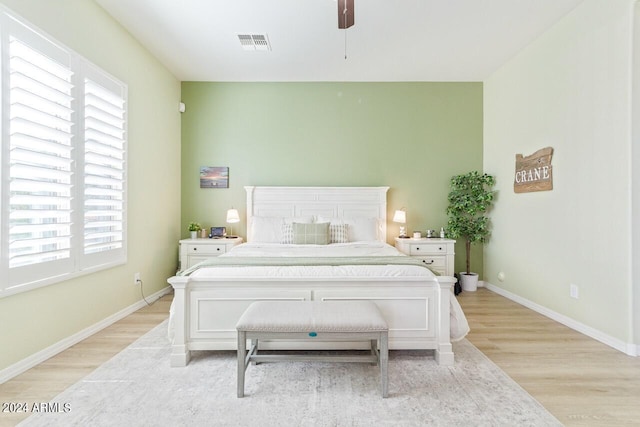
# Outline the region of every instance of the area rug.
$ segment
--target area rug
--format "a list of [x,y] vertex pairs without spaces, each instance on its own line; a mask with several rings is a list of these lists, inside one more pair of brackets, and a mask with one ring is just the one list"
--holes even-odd
[[56,397],[48,406],[53,411],[34,413],[19,426],[328,426],[557,426],[562,425],[534,399],[470,343],[466,339],[454,344],[456,363],[450,367],[437,366],[432,351],[391,351],[389,362],[389,398],[383,399],[380,394],[378,367],[370,364],[293,362],[267,363],[248,366],[244,398],[236,398],[236,353],[231,351],[215,352],[194,352],[188,367],[174,368],[169,367],[170,346],[167,338],[165,321],[83,379]]

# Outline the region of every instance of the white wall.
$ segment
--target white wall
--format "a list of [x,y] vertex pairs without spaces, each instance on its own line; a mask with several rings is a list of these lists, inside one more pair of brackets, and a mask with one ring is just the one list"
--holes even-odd
[[[494,227],[490,242],[485,245],[485,280],[517,296],[596,330],[623,343],[633,343],[633,329],[631,263],[631,73],[634,0],[586,0],[572,12],[487,79],[484,86],[484,170],[497,176],[498,198],[492,216]],[[553,146],[553,191],[521,194],[513,192],[515,153],[528,155],[545,146]],[[579,300],[569,298],[569,283],[579,285]],[[497,278],[499,272],[504,272],[505,280],[501,283]]]
[[129,113],[128,136],[128,264],[50,286],[0,299],[0,371],[140,301],[140,289],[132,284],[134,272],[140,272],[147,296],[168,286],[165,279],[174,273],[177,265],[177,241],[180,235],[180,115],[177,110],[180,94],[180,82],[103,10],[91,0],[1,0],[4,5],[128,85]]

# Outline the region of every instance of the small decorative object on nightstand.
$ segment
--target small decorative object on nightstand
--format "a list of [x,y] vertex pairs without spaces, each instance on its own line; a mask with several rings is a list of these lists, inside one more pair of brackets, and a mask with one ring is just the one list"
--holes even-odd
[[196,222],[190,222],[188,226],[188,231],[189,229],[191,239],[193,239],[197,238],[197,234],[202,228],[200,224]]
[[243,242],[242,237],[236,237],[225,239],[184,239],[179,241],[179,270],[187,269],[197,263],[220,255],[226,252],[235,246]]
[[454,260],[455,252],[454,248],[455,240],[435,238],[407,239],[395,238],[395,246],[400,252],[422,260],[431,270],[445,276],[454,276]]

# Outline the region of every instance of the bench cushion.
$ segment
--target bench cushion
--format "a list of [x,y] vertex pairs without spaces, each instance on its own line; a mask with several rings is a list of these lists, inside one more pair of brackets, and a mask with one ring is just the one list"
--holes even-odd
[[371,301],[356,301],[258,301],[251,304],[240,318],[236,326],[237,331],[270,332],[353,332],[388,331],[388,326],[377,305]]

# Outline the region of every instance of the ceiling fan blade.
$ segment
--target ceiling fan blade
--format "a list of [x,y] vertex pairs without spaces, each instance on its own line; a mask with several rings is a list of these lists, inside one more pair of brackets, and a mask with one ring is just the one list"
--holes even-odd
[[338,8],[338,29],[345,29],[350,27],[354,25],[354,0],[337,0]]

